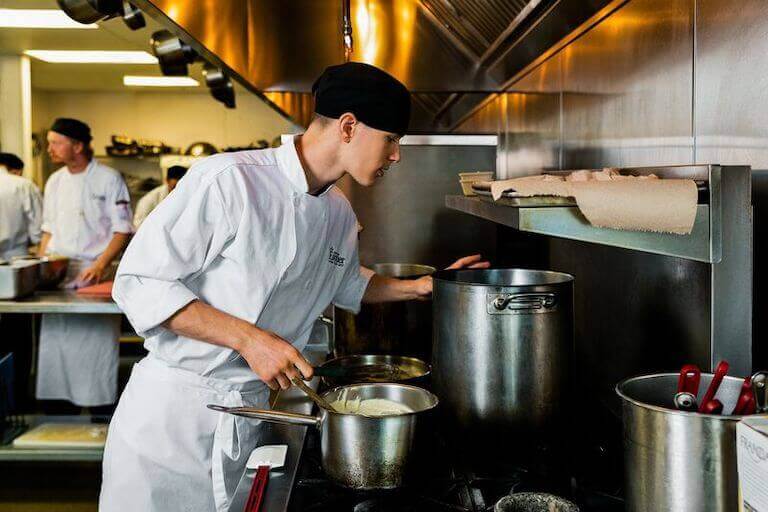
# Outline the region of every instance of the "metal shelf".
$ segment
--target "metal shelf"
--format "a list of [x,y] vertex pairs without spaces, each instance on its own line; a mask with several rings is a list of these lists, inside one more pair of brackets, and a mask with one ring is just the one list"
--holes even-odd
[[505,203],[503,198],[498,203],[486,198],[457,196],[446,196],[446,207],[453,209],[523,231],[563,238],[682,258],[709,263],[716,263],[719,259],[719,251],[710,244],[710,205],[698,205],[696,218],[692,233],[688,235],[679,235],[619,230],[593,227],[580,212],[578,208],[573,206],[549,206],[523,207]]

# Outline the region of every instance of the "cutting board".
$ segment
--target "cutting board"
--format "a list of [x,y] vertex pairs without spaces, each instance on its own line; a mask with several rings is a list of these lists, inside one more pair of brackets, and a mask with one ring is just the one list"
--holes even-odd
[[105,444],[108,426],[104,424],[47,423],[34,428],[12,441],[15,448],[63,448],[82,449],[103,448]]
[[113,281],[106,281],[99,284],[90,286],[84,287],[77,289],[77,294],[87,295],[101,297],[111,297],[113,284]]

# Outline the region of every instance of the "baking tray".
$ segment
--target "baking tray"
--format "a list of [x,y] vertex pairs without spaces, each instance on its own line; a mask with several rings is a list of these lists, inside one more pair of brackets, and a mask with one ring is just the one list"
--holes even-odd
[[555,196],[524,196],[516,192],[508,191],[504,192],[498,201],[494,201],[492,197],[489,185],[472,183],[472,190],[481,200],[493,202],[500,205],[519,207],[545,207],[560,206],[567,207],[576,206],[575,198]]

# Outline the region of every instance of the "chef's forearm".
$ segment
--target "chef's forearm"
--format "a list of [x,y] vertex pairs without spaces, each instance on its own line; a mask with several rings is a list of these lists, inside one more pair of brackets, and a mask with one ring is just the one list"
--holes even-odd
[[181,336],[206,342],[239,351],[243,344],[253,337],[253,332],[256,327],[245,321],[199,301],[193,301],[182,308],[166,321],[163,326]]
[[107,268],[126,246],[130,238],[130,234],[124,233],[114,233],[113,236],[104,252],[96,259],[96,263],[103,268]]
[[37,254],[39,256],[45,255],[51,236],[51,234],[47,232],[43,231],[42,234],[40,243],[38,247]]
[[423,283],[419,280],[404,280],[391,278],[375,274],[370,281],[363,297],[363,303],[375,303],[411,300],[419,298],[423,295]]

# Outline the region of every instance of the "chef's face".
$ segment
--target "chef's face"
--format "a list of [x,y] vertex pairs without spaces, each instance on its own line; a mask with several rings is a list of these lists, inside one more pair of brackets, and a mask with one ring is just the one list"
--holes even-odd
[[358,183],[364,186],[372,186],[376,180],[383,177],[391,165],[400,161],[400,135],[393,133],[387,132],[372,128],[362,123],[358,122],[345,149],[345,166],[348,174]]
[[55,163],[62,163],[71,162],[78,153],[82,153],[84,146],[82,142],[73,140],[71,138],[53,131],[49,131],[47,135],[48,149],[48,153],[51,159]]
[[166,181],[169,193],[174,190],[179,180],[171,178],[168,178]]

